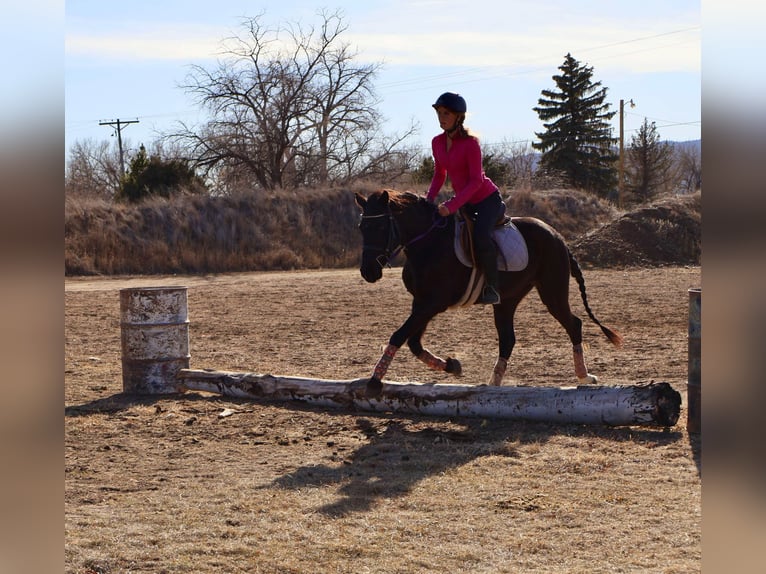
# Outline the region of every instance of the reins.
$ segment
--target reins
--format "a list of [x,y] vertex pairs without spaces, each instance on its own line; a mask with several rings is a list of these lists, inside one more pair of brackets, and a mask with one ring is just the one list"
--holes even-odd
[[370,245],[363,245],[363,249],[370,249],[382,252],[382,255],[376,257],[376,261],[382,268],[389,265],[390,260],[394,258],[403,250],[430,234],[434,229],[447,227],[447,218],[440,216],[436,210],[433,214],[433,219],[429,228],[415,237],[404,243],[401,242],[399,228],[389,206],[386,213],[374,215],[362,215],[360,219],[372,219],[382,217],[388,217],[389,221],[389,234],[387,243],[384,248]]

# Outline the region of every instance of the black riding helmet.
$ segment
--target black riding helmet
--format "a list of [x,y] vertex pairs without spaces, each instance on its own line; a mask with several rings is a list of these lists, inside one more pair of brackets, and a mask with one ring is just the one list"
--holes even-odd
[[435,109],[440,106],[444,107],[455,113],[466,113],[467,109],[467,105],[465,99],[457,93],[445,92],[439,96],[436,102],[431,106]]

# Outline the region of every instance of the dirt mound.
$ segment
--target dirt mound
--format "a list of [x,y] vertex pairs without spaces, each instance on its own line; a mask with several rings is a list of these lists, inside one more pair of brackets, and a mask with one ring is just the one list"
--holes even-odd
[[644,206],[624,214],[573,242],[572,250],[579,262],[588,265],[603,267],[653,266],[668,265],[699,265],[701,253],[701,193],[688,196],[681,196],[662,200],[649,206]]

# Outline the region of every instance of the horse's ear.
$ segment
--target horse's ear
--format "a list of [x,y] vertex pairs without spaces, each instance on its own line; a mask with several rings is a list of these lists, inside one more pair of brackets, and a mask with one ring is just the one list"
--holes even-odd
[[389,200],[389,194],[387,189],[383,189],[381,192],[380,199],[381,205],[384,206],[388,204]]
[[365,207],[367,202],[367,201],[360,193],[356,192],[354,193],[356,205],[357,204],[363,211]]

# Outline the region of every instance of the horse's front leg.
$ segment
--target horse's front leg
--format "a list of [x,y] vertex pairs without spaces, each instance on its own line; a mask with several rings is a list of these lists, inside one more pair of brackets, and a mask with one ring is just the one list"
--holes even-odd
[[462,366],[458,359],[448,357],[444,359],[433,354],[422,345],[422,338],[424,329],[411,335],[407,342],[410,350],[417,358],[433,370],[442,371],[458,376],[462,376]]
[[373,371],[372,377],[368,381],[366,387],[366,395],[369,397],[378,397],[382,392],[382,380],[386,373],[396,353],[407,340],[415,333],[423,333],[430,320],[435,316],[436,312],[420,309],[413,304],[413,310],[408,318],[398,330],[393,333],[383,354],[378,361]]

